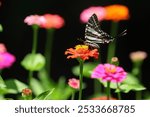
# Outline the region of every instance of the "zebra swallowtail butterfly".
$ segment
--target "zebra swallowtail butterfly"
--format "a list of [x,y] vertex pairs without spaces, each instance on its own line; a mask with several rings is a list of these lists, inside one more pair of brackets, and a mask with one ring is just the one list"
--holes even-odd
[[115,38],[126,35],[127,34],[126,31],[128,30],[125,30],[120,34],[115,37],[113,37],[108,34],[102,30],[101,30],[98,19],[96,15],[97,14],[93,14],[89,19],[86,25],[85,30],[85,39],[84,44],[95,48],[99,48],[99,45],[97,44],[104,43],[108,43],[114,40]]

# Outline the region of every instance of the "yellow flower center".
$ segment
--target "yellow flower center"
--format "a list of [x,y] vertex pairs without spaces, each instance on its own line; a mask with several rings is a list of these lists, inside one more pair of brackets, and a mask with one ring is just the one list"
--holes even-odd
[[83,49],[88,50],[88,46],[86,45],[76,45],[75,48],[76,50],[81,49]]
[[116,71],[116,67],[105,67],[105,71],[108,73],[115,73]]

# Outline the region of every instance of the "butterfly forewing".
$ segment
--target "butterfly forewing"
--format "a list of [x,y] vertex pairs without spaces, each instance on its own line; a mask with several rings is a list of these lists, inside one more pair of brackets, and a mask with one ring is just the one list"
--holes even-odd
[[113,41],[114,38],[112,37],[102,30],[100,28],[99,22],[97,17],[96,14],[93,14],[89,19],[86,25],[85,32],[85,43],[90,45],[91,46],[98,46],[97,43],[110,43],[108,42]]
[[[94,14],[93,14],[88,21],[86,25],[85,32],[85,39],[94,40],[98,40],[95,38],[98,38],[103,35],[100,34],[102,33],[100,29],[98,20],[96,15]],[[92,38],[93,36],[94,38],[95,39]]]
[[89,19],[86,26],[87,26],[91,27],[97,31],[101,31],[98,29],[100,29],[99,22],[97,17],[96,14],[93,14]]

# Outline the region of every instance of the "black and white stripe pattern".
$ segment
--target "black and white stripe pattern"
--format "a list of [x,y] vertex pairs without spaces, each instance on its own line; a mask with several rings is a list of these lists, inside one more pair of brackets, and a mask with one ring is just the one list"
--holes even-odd
[[95,48],[99,48],[99,45],[97,44],[102,43],[108,43],[114,40],[115,39],[111,36],[107,34],[107,33],[100,29],[100,27],[98,19],[96,15],[97,14],[93,14],[89,19],[86,25],[85,32],[85,39],[84,44],[91,46]]

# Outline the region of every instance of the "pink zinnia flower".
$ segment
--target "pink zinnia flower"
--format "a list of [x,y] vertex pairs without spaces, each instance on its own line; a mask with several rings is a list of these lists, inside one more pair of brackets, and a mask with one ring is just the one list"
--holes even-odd
[[4,53],[0,53],[0,70],[2,70],[2,69],[11,67],[13,63],[14,63],[16,59],[15,56],[7,52],[2,52]]
[[72,79],[69,79],[68,84],[69,86],[75,89],[79,89],[80,85],[80,81],[74,78],[70,78]]
[[7,50],[4,44],[2,43],[0,43],[0,53],[6,52]]
[[29,25],[38,25],[39,26],[45,22],[46,22],[44,17],[43,16],[35,15],[29,15],[31,16],[27,16],[24,21],[26,23]]
[[58,29],[62,27],[63,25],[64,27],[64,19],[60,16],[56,14],[47,14],[43,15],[43,16],[45,20],[46,21],[42,23],[41,26],[42,28],[51,29],[49,28],[54,28]]
[[81,22],[86,23],[90,17],[90,15],[91,17],[94,12],[98,17],[99,22],[100,21],[104,19],[106,13],[104,8],[100,6],[94,6],[90,7],[82,11],[81,15],[80,13],[80,18]]
[[107,64],[99,64],[93,71],[91,77],[94,78],[100,78],[104,81],[118,82],[122,82],[126,77],[127,74],[122,67],[116,66],[111,64],[105,63]]

